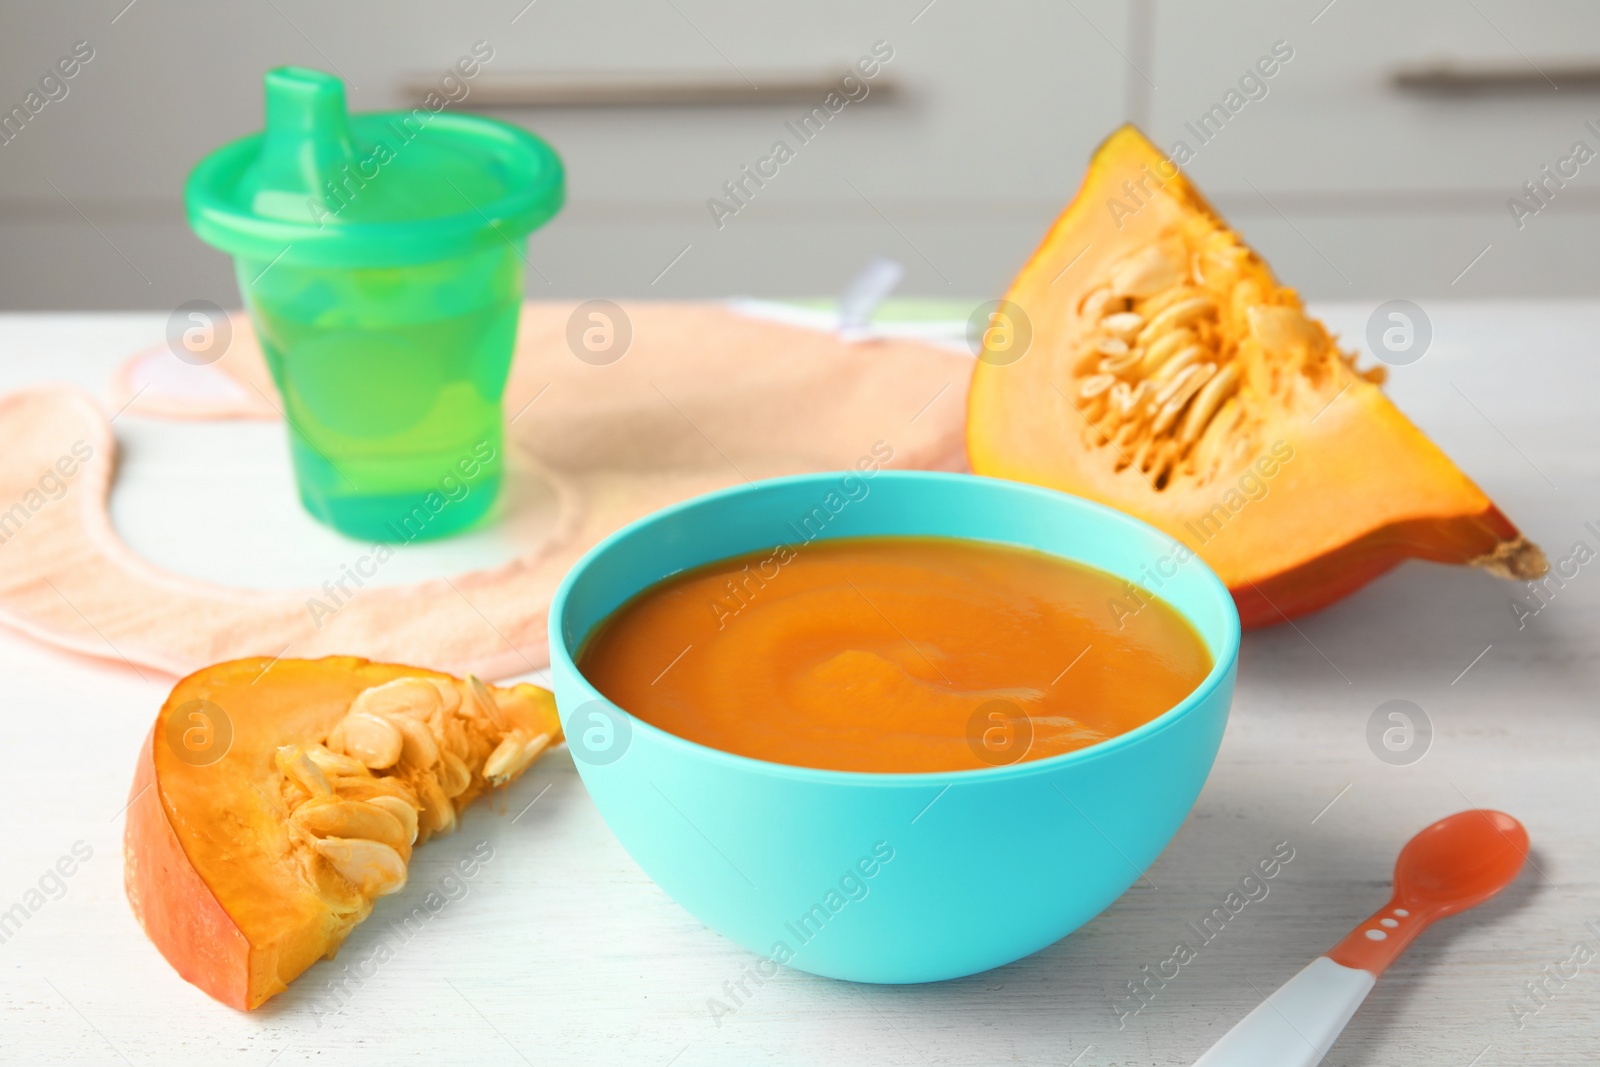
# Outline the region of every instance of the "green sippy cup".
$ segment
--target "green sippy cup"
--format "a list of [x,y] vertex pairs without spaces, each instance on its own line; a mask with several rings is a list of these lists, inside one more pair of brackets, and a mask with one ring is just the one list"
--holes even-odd
[[318,520],[354,537],[395,543],[437,537],[462,529],[484,515],[497,496],[503,469],[502,395],[507,380],[523,289],[524,250],[529,233],[556,213],[565,195],[561,160],[543,140],[502,122],[426,109],[349,115],[341,81],[320,71],[285,66],[265,74],[265,131],[225,145],[200,161],[185,184],[188,219],[199,238],[233,255],[240,289],[280,395],[301,502]]

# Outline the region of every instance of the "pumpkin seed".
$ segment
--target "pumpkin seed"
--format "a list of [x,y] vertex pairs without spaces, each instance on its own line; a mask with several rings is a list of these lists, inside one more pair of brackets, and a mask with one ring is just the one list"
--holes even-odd
[[483,774],[495,786],[503,785],[518,776],[539,754],[549,744],[550,734],[544,733],[531,737],[521,730],[517,730],[503,740],[486,761]]
[[1111,273],[1111,287],[1116,294],[1139,298],[1153,295],[1181,283],[1186,275],[1186,266],[1174,261],[1160,245],[1151,245],[1119,264]]
[[371,840],[329,837],[317,839],[313,842],[315,849],[342,875],[352,882],[365,897],[374,898],[391,894],[404,887],[407,877],[406,864],[395,849],[385,844]]
[[434,766],[440,758],[439,746],[433,734],[425,723],[409,716],[402,715],[390,717],[386,720],[396,728],[402,739],[400,762],[407,766],[425,770]]
[[385,717],[408,717],[426,719],[442,706],[443,700],[438,689],[427,678],[403,677],[365,690],[357,696],[351,706],[351,712],[362,712]]
[[351,711],[336,727],[329,739],[330,743],[368,768],[376,770],[391,767],[401,758],[404,740],[401,727],[389,718],[363,711]]
[[1112,337],[1126,342],[1131,340],[1144,324],[1145,320],[1141,315],[1135,312],[1119,312],[1106,316],[1099,324]]
[[1161,311],[1141,331],[1137,338],[1140,345],[1149,345],[1166,333],[1177,328],[1186,326],[1204,316],[1215,313],[1217,309],[1215,301],[1209,296],[1201,295],[1175,303]]
[[1153,374],[1175,354],[1195,342],[1196,336],[1193,331],[1187,328],[1180,328],[1165,335],[1151,344],[1146,350],[1138,368],[1140,373],[1145,376]]
[[275,762],[282,773],[312,797],[332,795],[332,787],[322,770],[309,758],[304,749],[296,745],[287,745],[277,748],[275,755]]
[[464,762],[452,752],[445,750],[442,755],[436,774],[442,791],[447,798],[453,799],[463,793],[471,784],[472,774]]
[[418,783],[419,798],[422,802],[419,823],[428,830],[429,834],[448,834],[455,829],[457,820],[455,810],[449,798],[445,796],[436,778],[431,775],[425,775]]
[[406,801],[391,795],[380,795],[368,798],[367,803],[386,811],[399,822],[405,834],[407,845],[414,844],[418,834],[418,808]]
[[1236,390],[1240,379],[1238,364],[1230,363],[1213,376],[1196,395],[1177,437],[1182,444],[1188,445],[1198,440],[1214,414],[1225,400]]
[[1080,398],[1087,400],[1098,396],[1114,386],[1117,379],[1111,373],[1101,373],[1087,379],[1080,385],[1079,394]]
[[307,756],[329,779],[342,775],[356,775],[365,774],[366,770],[363,764],[347,755],[339,754],[322,745],[311,744],[303,747]]
[[297,808],[291,815],[291,823],[317,838],[333,837],[358,838],[381,842],[399,850],[408,850],[411,843],[401,821],[385,808],[366,802],[331,798],[311,800]]

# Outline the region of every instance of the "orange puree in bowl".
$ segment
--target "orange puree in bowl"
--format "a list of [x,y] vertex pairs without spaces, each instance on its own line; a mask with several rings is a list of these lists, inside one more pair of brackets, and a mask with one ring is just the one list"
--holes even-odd
[[609,700],[640,719],[686,739],[729,752],[784,764],[869,772],[915,772],[979,768],[1053,756],[1088,746],[1133,729],[1175,706],[1203,680],[1213,663],[1198,634],[1172,607],[1141,589],[1142,609],[1120,578],[1034,550],[945,538],[876,537],[820,541],[727,559],[668,578],[638,595],[600,625],[579,654],[579,669]]

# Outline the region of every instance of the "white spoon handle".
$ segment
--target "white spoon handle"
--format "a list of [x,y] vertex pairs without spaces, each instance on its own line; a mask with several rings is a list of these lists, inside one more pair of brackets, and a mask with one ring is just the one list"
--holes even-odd
[[1374,985],[1375,977],[1365,970],[1348,968],[1322,955],[1268,997],[1197,1060],[1194,1067],[1316,1067]]

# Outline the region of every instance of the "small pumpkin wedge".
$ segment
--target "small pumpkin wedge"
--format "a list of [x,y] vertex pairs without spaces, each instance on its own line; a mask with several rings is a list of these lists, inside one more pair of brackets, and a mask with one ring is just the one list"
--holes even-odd
[[[1125,126],[1098,148],[1079,191],[1012,284],[981,350],[969,391],[967,448],[974,472],[1030,482],[1102,501],[1154,524],[1183,543],[1173,557],[1152,561],[1143,585],[1155,590],[1192,551],[1205,560],[1231,589],[1246,627],[1267,625],[1317,610],[1352,592],[1407,558],[1473,565],[1505,578],[1530,579],[1547,569],[1543,553],[1381,392],[1382,367],[1363,372],[1261,259],[1214,211],[1178,168],[1132,126]],[[1031,326],[1031,342],[1024,350],[1013,331],[1024,316]]]
[[379,898],[402,890],[413,846],[455,828],[460,811],[489,788],[512,781],[562,734],[552,695],[536,686],[494,687],[420,669],[347,657],[315,659],[242,659],[210,666],[181,680],[166,700],[141,751],[128,805],[124,846],[125,888],[135,914],[151,940],[182,977],[226,1005],[245,1010],[257,1008],[320,958],[332,955]]

